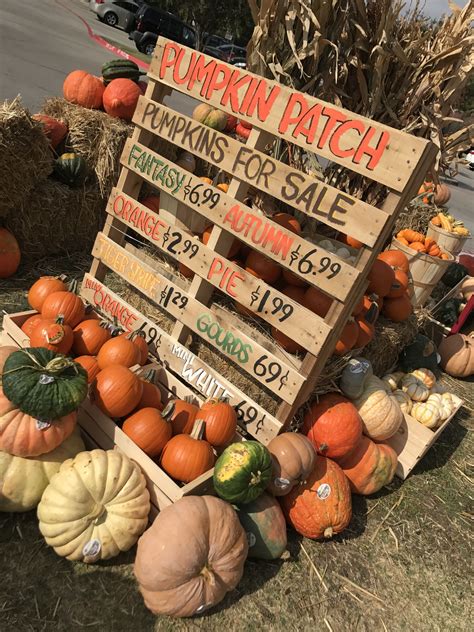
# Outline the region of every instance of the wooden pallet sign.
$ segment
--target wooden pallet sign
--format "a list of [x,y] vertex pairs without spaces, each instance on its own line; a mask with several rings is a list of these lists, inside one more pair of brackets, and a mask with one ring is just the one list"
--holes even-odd
[[[165,368],[201,396],[225,394],[238,409],[241,427],[264,444],[288,426],[299,407],[307,401],[354,307],[366,289],[368,270],[390,235],[398,213],[416,193],[435,157],[435,147],[428,142],[230,65],[160,37],[150,68],[147,92],[140,99],[133,118],[136,128],[122,150],[120,178],[107,203],[107,220],[94,245],[92,270],[84,277],[82,296],[106,316],[115,317],[127,331],[143,329],[151,351]],[[380,209],[268,155],[268,149],[276,138],[300,147],[388,187],[390,192]],[[277,204],[299,211],[314,228],[316,221],[360,240],[364,245],[351,262],[322,247],[319,241],[296,233],[280,224],[278,219],[259,211],[248,200],[249,188],[271,196]],[[317,288],[332,300],[327,316],[318,316],[285,293],[283,286],[261,280],[230,255],[235,240],[281,266],[281,270],[302,286]],[[167,106],[164,101],[171,91],[179,92],[253,125],[246,142],[207,126]],[[270,413],[264,404],[255,402],[223,374],[188,348],[189,335],[211,347],[231,367],[235,367],[276,399],[276,412]],[[175,324],[169,334],[103,284],[108,270],[114,272],[169,315]],[[177,158],[167,156],[165,144],[191,153],[229,179],[227,191],[184,169]],[[143,183],[154,185],[160,192],[159,211],[152,210],[140,202]],[[249,329],[249,323],[223,307],[217,296],[236,303],[255,317],[258,326]],[[286,352],[275,342],[275,330],[282,332],[305,352],[297,356]],[[185,266],[194,276],[189,283],[156,260],[153,252],[176,266]],[[124,236],[133,232],[134,238],[146,246],[146,251],[130,244]],[[213,228],[205,245],[199,235],[207,225]]]

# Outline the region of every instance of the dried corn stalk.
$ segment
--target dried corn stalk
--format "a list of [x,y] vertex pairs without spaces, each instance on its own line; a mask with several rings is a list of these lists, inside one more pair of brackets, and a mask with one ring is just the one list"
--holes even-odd
[[[433,175],[445,170],[461,150],[474,143],[474,128],[471,121],[466,122],[453,115],[455,106],[461,97],[474,63],[474,39],[471,28],[474,13],[473,0],[463,10],[450,2],[452,14],[436,24],[423,17],[418,0],[408,13],[403,13],[403,0],[248,0],[256,25],[248,50],[248,66],[250,70],[294,88],[394,127],[432,140],[440,148]],[[325,171],[325,179],[375,202],[384,192],[343,168],[331,164]],[[292,163],[307,160],[296,147],[291,153],[286,147],[276,144],[275,149],[279,157]],[[309,156],[312,171],[317,170],[314,157]],[[452,133],[453,124],[458,128]]]

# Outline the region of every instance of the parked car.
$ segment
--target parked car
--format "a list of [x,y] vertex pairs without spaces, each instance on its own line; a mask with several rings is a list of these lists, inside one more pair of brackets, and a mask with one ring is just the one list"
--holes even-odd
[[471,170],[474,170],[474,148],[471,148],[466,154],[465,158],[466,158],[468,164],[468,168]]
[[97,15],[98,19],[110,26],[121,28],[127,32],[133,30],[135,23],[135,15],[141,3],[130,0],[91,0],[90,7]]
[[224,61],[230,63],[234,63],[234,59],[246,59],[246,49],[232,44],[226,44],[228,45],[219,46],[218,48],[224,56]]
[[220,60],[225,61],[225,57],[223,53],[218,48],[206,45],[205,45],[202,50],[203,53],[216,58]]
[[214,35],[204,34],[204,43],[205,47],[213,47],[215,48],[226,45],[230,42],[226,39],[220,36]]
[[133,40],[138,50],[148,55],[152,55],[159,35],[175,41],[191,48],[195,48],[196,44],[196,31],[190,26],[171,13],[152,7],[143,4],[138,10],[135,16],[135,30],[129,33],[129,39]]

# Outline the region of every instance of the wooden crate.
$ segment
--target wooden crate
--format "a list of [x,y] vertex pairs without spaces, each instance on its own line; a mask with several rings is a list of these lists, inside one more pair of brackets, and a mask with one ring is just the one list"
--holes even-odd
[[438,429],[432,430],[424,426],[409,415],[405,414],[404,419],[397,433],[385,442],[395,450],[398,456],[398,462],[396,471],[396,475],[403,480],[406,479],[413,469],[437,440],[442,432],[445,430],[463,404],[462,400],[452,393],[452,397],[456,404],[455,410],[448,419],[446,419]]

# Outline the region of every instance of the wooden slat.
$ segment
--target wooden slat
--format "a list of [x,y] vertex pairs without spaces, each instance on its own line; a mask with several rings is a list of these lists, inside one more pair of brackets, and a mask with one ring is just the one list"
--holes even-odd
[[277,377],[271,382],[266,384],[267,388],[283,399],[295,399],[297,391],[296,385],[301,382],[301,376],[289,365],[242,332],[220,320],[214,310],[203,305],[182,289],[159,273],[153,268],[99,232],[93,250],[93,255],[107,267],[151,299],[169,313],[237,364],[248,373],[260,381],[262,370],[271,371]]
[[120,163],[128,169],[185,204],[253,248],[260,251],[278,263],[336,299],[344,300],[359,276],[358,270],[337,256],[295,234],[251,209],[231,195],[203,182],[199,177],[190,174],[174,163],[130,138],[125,144]]
[[149,71],[149,77],[165,85],[196,98],[295,144],[321,155],[354,171],[386,185],[397,191],[403,191],[428,142],[349,111],[286,87],[278,83],[254,74],[160,37],[157,43]]
[[130,227],[165,254],[184,264],[192,271],[237,302],[252,310],[256,315],[277,328],[284,329],[285,334],[305,348],[311,349],[315,337],[322,340],[328,335],[330,330],[324,320],[274,288],[251,274],[238,265],[218,255],[210,248],[184,230],[170,224],[156,213],[120,191],[113,189],[106,210],[126,227]]
[[145,334],[150,351],[168,368],[179,376],[206,399],[213,397],[228,397],[232,405],[236,407],[241,426],[250,434],[266,445],[278,433],[282,425],[271,415],[218,372],[178,342],[158,326],[139,312],[98,280],[86,273],[82,282],[81,296],[97,310],[110,319],[116,317],[119,323],[128,331],[142,330]]
[[[132,121],[143,128],[160,136],[201,158],[211,164],[280,200],[312,218],[353,237],[369,246],[373,246],[387,219],[387,215],[382,210],[343,192],[301,171],[295,169],[218,131],[210,128],[180,113],[141,96]],[[364,221],[360,222],[363,214]]]

